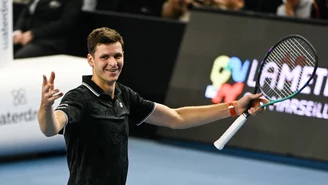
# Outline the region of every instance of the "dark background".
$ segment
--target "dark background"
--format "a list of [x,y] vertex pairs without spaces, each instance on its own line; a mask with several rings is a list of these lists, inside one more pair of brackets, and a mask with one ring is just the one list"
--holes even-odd
[[[312,23],[297,22],[286,19],[277,19],[273,17],[266,17],[247,14],[225,13],[216,11],[211,13],[203,10],[193,12],[191,19],[192,20],[188,25],[183,40],[167,94],[165,103],[170,106],[177,107],[186,105],[205,104],[211,103],[210,99],[204,98],[206,86],[213,83],[209,80],[213,62],[219,55],[237,56],[243,61],[257,59],[261,61],[270,47],[283,37],[290,34],[298,34],[303,36],[309,40],[317,50],[320,61],[318,66],[322,68],[327,68],[328,64],[328,57],[326,53],[328,50],[328,43],[323,41],[328,30],[327,24],[320,22]],[[328,141],[328,137],[326,133],[328,126],[327,120],[311,117],[300,116],[272,111],[269,110],[257,117],[250,118],[246,125],[236,134],[228,144],[228,146],[238,148],[269,152],[327,161],[328,151],[326,145]],[[202,127],[173,131],[169,129],[160,128],[157,133],[161,136],[212,144],[217,138],[218,139],[233,121],[233,119],[225,119]],[[298,99],[303,99],[316,101],[325,103],[328,98],[321,95],[317,96],[311,95],[306,95],[302,94],[296,97]],[[253,92],[253,88],[247,86],[246,82],[244,92]],[[327,77],[326,75],[321,92],[325,86]],[[314,84],[309,87],[315,88]],[[207,23],[212,21],[212,25]]]
[[[320,61],[319,67],[327,67],[327,57],[328,45],[325,40],[328,29],[328,24],[324,22],[283,18],[256,13],[235,13],[207,10],[194,10],[189,24],[159,18],[101,11],[93,12],[84,12],[81,17],[79,25],[72,37],[71,48],[66,54],[83,57],[87,56],[86,38],[93,28],[105,26],[118,30],[125,39],[125,67],[120,78],[120,82],[132,88],[145,98],[174,107],[189,105],[211,104],[210,100],[204,97],[206,86],[211,84],[209,76],[214,59],[219,55],[236,56],[240,57],[243,61],[247,59],[256,59],[261,60],[269,47],[282,37],[288,34],[300,34],[307,38],[317,48]],[[328,150],[326,146],[328,139],[326,132],[328,128],[327,120],[290,115],[271,111],[267,111],[260,116],[250,119],[228,144],[228,147],[241,148],[248,150],[273,153],[323,161],[328,161]],[[184,130],[174,130],[143,124],[139,127],[131,127],[131,136],[145,137],[155,139],[164,138],[169,138],[211,145],[229,126],[233,121],[232,117],[201,127]],[[304,98],[324,102],[327,97],[301,96]],[[14,4],[14,19],[16,19],[22,5]],[[246,88],[245,91],[252,91],[252,88]]]

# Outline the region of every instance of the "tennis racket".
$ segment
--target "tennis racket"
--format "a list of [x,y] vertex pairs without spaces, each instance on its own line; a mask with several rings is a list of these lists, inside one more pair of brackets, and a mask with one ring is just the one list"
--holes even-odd
[[[254,94],[260,91],[269,101],[268,103],[262,104],[258,107],[262,108],[294,97],[302,91],[310,82],[315,75],[318,64],[318,58],[315,50],[311,43],[303,37],[299,35],[290,35],[283,38],[274,45],[265,56],[258,70],[258,72]],[[222,150],[226,144],[243,125],[250,115],[246,110],[243,114],[238,117],[219,139],[214,142],[215,147],[220,150]],[[249,106],[250,108],[252,101]]]

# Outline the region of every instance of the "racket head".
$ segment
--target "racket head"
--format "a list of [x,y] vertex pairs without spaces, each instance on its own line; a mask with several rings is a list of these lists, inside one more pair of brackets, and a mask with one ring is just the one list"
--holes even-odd
[[318,64],[318,58],[316,50],[308,40],[299,35],[288,35],[277,42],[269,51],[265,56],[259,68],[255,89],[255,94],[259,91],[263,93],[263,96],[267,98],[270,102],[260,106],[262,107],[286,100],[295,96],[303,90],[308,85],[315,75]]

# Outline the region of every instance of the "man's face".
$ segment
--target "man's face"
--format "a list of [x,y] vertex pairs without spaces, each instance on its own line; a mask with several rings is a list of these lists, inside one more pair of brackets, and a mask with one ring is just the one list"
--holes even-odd
[[88,62],[91,67],[93,67],[93,75],[96,81],[103,83],[106,83],[113,84],[117,81],[123,67],[124,61],[123,51],[122,46],[120,42],[115,42],[117,43],[107,44],[100,44],[96,46],[94,56],[90,54],[88,54]]

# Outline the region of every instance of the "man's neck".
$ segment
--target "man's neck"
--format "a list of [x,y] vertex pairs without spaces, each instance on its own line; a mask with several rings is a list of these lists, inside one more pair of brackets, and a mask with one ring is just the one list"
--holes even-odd
[[106,94],[110,95],[113,100],[115,92],[115,87],[116,83],[109,85],[111,84],[106,84],[105,82],[104,86],[100,86],[105,92]]
[[107,82],[99,79],[98,78],[94,78],[94,75],[91,79],[94,83],[98,85],[104,92],[112,97],[113,100],[115,94],[115,90],[116,82],[112,83]]

